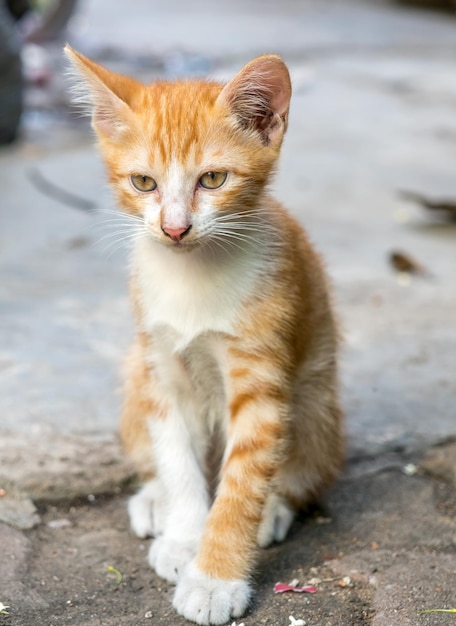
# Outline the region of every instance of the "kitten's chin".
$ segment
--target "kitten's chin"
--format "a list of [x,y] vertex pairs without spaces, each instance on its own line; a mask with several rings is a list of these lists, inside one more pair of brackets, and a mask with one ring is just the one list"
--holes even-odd
[[194,252],[200,248],[201,247],[195,244],[175,244],[177,245],[166,246],[175,254],[190,254],[188,253]]
[[154,243],[168,250],[172,253],[177,254],[188,254],[196,251],[202,248],[200,241],[178,242],[171,242],[168,240],[158,239],[160,240],[154,239]]

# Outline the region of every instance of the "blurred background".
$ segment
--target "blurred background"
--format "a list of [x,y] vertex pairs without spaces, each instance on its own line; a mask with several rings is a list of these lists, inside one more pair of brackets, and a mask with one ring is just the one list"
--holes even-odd
[[350,457],[361,461],[380,452],[412,451],[455,436],[456,300],[456,21],[454,0],[403,2],[386,0],[233,0],[222,3],[142,0],[112,3],[107,0],[0,1],[0,361],[1,433],[45,434],[48,442],[64,433],[115,434],[119,410],[122,360],[132,332],[127,292],[128,241],[107,212],[114,208],[88,123],[71,108],[62,50],[65,41],[105,66],[145,81],[202,75],[225,81],[253,56],[271,51],[282,55],[290,68],[294,90],[289,129],[274,192],[305,225],[326,260],[334,285],[344,339],[342,378]]

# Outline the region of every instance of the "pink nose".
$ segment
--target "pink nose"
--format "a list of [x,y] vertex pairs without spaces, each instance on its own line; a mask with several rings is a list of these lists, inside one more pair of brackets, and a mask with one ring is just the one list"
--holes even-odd
[[179,228],[166,227],[162,227],[162,231],[173,240],[177,242],[190,230],[191,226],[191,225],[185,227]]

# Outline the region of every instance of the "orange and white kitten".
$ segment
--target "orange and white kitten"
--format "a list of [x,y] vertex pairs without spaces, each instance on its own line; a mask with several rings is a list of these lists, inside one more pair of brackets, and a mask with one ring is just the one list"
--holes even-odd
[[337,332],[322,264],[299,224],[267,192],[287,125],[291,86],[287,68],[279,56],[267,55],[252,60],[227,85],[206,81],[162,82],[146,85],[108,71],[67,47],[68,55],[91,106],[93,124],[107,169],[122,210],[144,221],[132,254],[131,291],[138,332],[130,357],[121,430],[124,446],[147,481],[129,503],[130,522],[138,537],[154,536],[148,559],[158,575],[176,584],[173,605],[181,615],[199,624],[223,624],[245,612],[251,596],[250,578],[257,548],[284,539],[297,512],[334,480],[343,456],[337,376]]

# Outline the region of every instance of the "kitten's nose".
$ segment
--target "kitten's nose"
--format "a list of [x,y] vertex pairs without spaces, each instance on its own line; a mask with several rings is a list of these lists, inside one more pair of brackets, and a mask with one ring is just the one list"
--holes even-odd
[[179,228],[166,227],[162,226],[162,231],[173,240],[177,242],[186,234],[188,233],[191,228],[191,225],[185,227]]

